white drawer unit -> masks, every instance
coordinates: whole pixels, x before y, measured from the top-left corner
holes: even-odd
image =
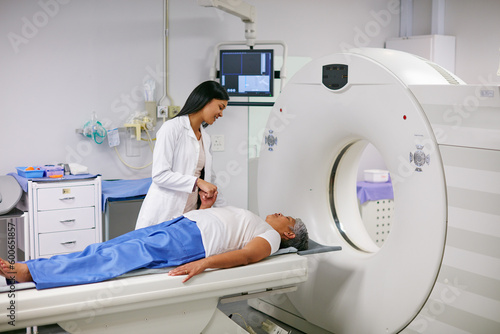
[[[48,181],[28,181],[29,230],[30,238],[29,258],[49,257],[55,255],[80,251],[90,244],[102,241],[101,194],[101,177],[87,179]]]
[[[38,233],[48,233],[62,231],[67,231],[85,229],[91,229],[95,228],[95,207],[84,207],[82,208],[75,208],[64,210],[41,211],[37,214],[39,219],[38,226]]]
[[[42,211],[45,210],[52,210],[74,208],[87,207],[96,205],[94,197],[95,189],[95,185],[77,186],[67,186],[52,188],[45,188],[37,189],[38,210]]]
[[[39,253],[40,257],[48,257],[53,255],[73,252],[82,251],[87,246],[96,242],[96,235],[93,229],[88,229],[84,230],[80,230],[51,233],[42,233],[38,234],[39,242]]]

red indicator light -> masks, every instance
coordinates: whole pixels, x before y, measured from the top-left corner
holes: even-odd
[[[403,119],[406,120],[407,118],[406,114],[405,116],[404,114]]]

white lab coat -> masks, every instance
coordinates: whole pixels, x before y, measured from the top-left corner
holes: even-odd
[[[190,124],[189,117],[184,115],[165,122],[156,134],[156,142],[153,154],[152,177],[152,183],[141,207],[136,225],[136,229],[157,224],[182,215],[189,195],[193,191],[197,177],[193,176],[198,161],[200,146],[193,130]],[[202,137],[205,155],[204,180],[214,184],[215,176],[212,165],[211,142],[210,137],[202,127],[201,129]],[[225,203],[220,192],[214,206],[223,206]]]

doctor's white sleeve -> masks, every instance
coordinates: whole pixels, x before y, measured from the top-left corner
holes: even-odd
[[[182,153],[183,157],[178,156],[177,159],[185,160],[188,165],[190,161],[189,152],[182,152],[176,151],[176,146],[181,145],[182,138],[182,129],[171,126],[170,127],[167,121],[157,133],[157,141],[153,153],[152,179],[158,186],[181,192],[191,193],[196,182],[197,178],[193,175],[187,175],[173,169],[174,154]]]

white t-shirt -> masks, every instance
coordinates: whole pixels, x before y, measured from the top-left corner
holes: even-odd
[[[249,242],[256,237],[260,237],[268,241],[271,247],[271,254],[275,253],[279,248],[281,240],[279,233],[274,230],[271,226],[258,216],[247,210],[229,206],[191,211],[184,214],[185,217],[196,222],[199,229],[200,229],[203,243],[205,249],[206,257],[226,252],[243,248]]]

